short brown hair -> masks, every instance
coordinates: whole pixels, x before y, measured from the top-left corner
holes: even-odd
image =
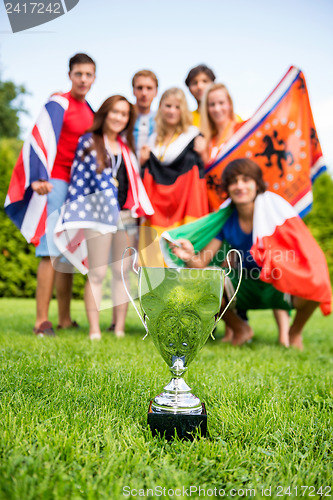
[[[132,79],[132,87],[134,88],[136,78],[141,77],[148,77],[152,79],[155,83],[157,88],[158,88],[158,81],[157,77],[154,72],[153,72],[150,70],[143,69],[145,70],[141,70],[135,73]]]
[[[189,87],[191,84],[191,82],[198,74],[203,73],[213,82],[215,81],[216,77],[213,71],[207,66],[203,64],[201,64],[191,69],[188,74],[185,81],[186,86]]]
[[[84,53],[78,53],[69,59],[69,71],[71,72],[75,64],[93,64],[96,70],[96,65],[94,61],[91,57]]]
[[[232,161],[226,166],[222,174],[222,187],[224,191],[228,193],[228,188],[231,183],[237,175],[245,175],[251,178],[256,182],[257,188],[257,194],[262,193],[266,191],[266,185],[263,179],[261,167],[257,163],[252,160],[245,158],[240,158]]]

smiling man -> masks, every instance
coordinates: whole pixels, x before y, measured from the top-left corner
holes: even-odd
[[[66,273],[55,270],[54,262],[59,260],[59,251],[54,243],[53,234],[59,211],[66,198],[72,165],[79,137],[93,124],[93,113],[85,98],[95,80],[95,62],[86,54],[78,53],[69,60],[69,78],[71,82],[71,89],[68,93],[52,95],[44,107],[30,136],[25,142],[12,176],[5,205],[7,214],[19,228],[26,239],[36,245],[36,256],[41,258],[38,269],[36,294],[37,312],[34,333],[41,336],[46,335],[55,336],[52,324],[48,319],[48,310],[55,282],[59,317],[59,328],[77,327],[70,317],[70,303],[72,292],[72,272]]]
[[[149,70],[141,70],[134,74],[132,81],[133,93],[136,99],[135,107],[138,115],[134,128],[134,136],[137,155],[143,146],[148,143],[148,139],[155,130],[155,113],[151,109],[151,105],[154,99],[157,95],[158,85],[158,80],[155,74]]]
[[[192,112],[193,122],[194,126],[200,127],[200,104],[205,90],[210,84],[214,82],[216,78],[214,72],[207,65],[201,64],[191,69],[188,74],[186,78],[185,83],[189,89],[191,93],[196,100],[198,105],[197,109]]]

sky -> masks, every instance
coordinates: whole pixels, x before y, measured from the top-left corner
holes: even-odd
[[[97,62],[97,79],[87,99],[95,110],[110,95],[120,93],[133,101],[131,79],[136,71],[145,68],[153,70],[159,78],[159,94],[153,105],[154,110],[163,91],[172,86],[180,86],[186,93],[190,109],[195,109],[195,102],[186,88],[184,81],[190,68],[204,62],[213,69],[219,81],[227,85],[233,100],[236,113],[245,119],[250,117],[273,89],[292,64],[303,71],[307,84],[316,127],[326,161],[333,173],[333,0],[192,0],[121,0],[82,0],[71,10],[54,21],[17,33],[12,33],[4,3],[0,0],[0,72],[2,79],[25,85],[30,94],[23,102],[30,115],[21,117],[22,139],[28,134],[42,106],[52,92],[69,90],[68,59],[77,52],[87,52]]]

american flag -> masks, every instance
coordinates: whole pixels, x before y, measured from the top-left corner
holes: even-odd
[[[92,142],[91,134],[86,134],[80,138],[72,169],[71,180],[66,201],[62,208],[55,230],[54,240],[61,253],[82,273],[86,274],[88,270],[87,259],[87,250],[84,229],[93,229],[103,234],[110,232],[116,232],[119,214],[119,208],[117,194],[117,189],[114,184],[111,168],[106,168],[100,173],[96,173],[96,150],[84,154],[85,150],[91,146]]]
[[[71,179],[66,202],[63,207],[55,229],[54,240],[61,253],[83,274],[88,273],[87,248],[84,229],[93,229],[103,234],[116,231],[120,212],[118,203],[117,190],[114,184],[111,168],[106,168],[100,173],[96,173],[96,151],[93,149],[86,153],[85,152],[92,144],[93,140],[91,134],[86,134],[80,138],[72,169]],[[137,164],[134,154],[130,152],[128,147],[118,136],[118,141],[123,159],[125,163],[129,184],[127,199],[123,208],[130,210],[133,217],[153,214],[153,209],[142,182],[140,178]]]
[[[27,240],[37,246],[45,231],[47,215],[47,195],[39,195],[31,190],[31,182],[42,179],[48,180],[51,174],[57,151],[57,145],[61,131],[65,112],[69,104],[68,99],[61,95],[53,95],[43,108],[29,137],[25,142],[13,172],[5,202],[5,211]]]

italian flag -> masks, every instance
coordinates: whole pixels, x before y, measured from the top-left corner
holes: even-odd
[[[281,292],[306,299],[318,302],[324,315],[330,314],[332,297],[331,285],[325,256],[307,227],[292,206],[280,196],[268,191],[257,196],[255,201],[253,223],[253,244],[251,248],[251,253],[261,270],[260,279],[266,283],[270,283]],[[170,268],[186,265],[171,252],[168,242],[183,238],[190,240],[196,252],[202,250],[220,231],[234,209],[229,198],[221,206],[219,210],[194,222],[163,233],[160,244],[165,261]],[[211,265],[216,264],[212,261]]]

